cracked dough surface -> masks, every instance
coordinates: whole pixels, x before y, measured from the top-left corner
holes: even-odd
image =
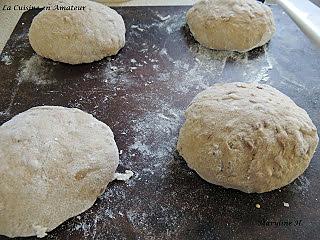
[[[61,107],[45,106],[32,108],[14,117],[0,127],[0,235],[5,235],[11,237],[24,236],[35,236],[42,237],[68,219],[83,212],[92,206],[99,195],[103,193],[108,183],[114,179],[114,174],[119,161],[119,155],[112,131],[107,125],[99,121],[92,116],[80,110]]]
[[[201,45],[212,49],[245,52],[265,44],[270,40],[275,31],[275,25],[271,9],[267,6],[256,0],[201,0],[194,5],[187,13],[187,22],[194,37]]]
[[[261,84],[238,83],[217,84],[198,94],[188,107],[185,114],[186,120],[180,131],[177,147],[180,154],[186,161],[189,167],[197,172],[202,178],[211,183],[230,188],[238,189],[245,192],[267,192],[289,184],[306,170],[314,153],[319,140],[317,130],[305,110],[297,106],[289,97],[270,86]]]
[[[34,18],[29,31],[29,40],[31,45],[35,52],[41,56],[57,61],[72,64],[88,63],[99,60],[107,56],[115,55],[125,44],[125,25],[121,16],[114,10],[104,5],[90,1],[84,0],[59,0],[51,6],[86,6],[84,10],[43,10]]]

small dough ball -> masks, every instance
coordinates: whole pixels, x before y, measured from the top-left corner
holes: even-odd
[[[240,190],[248,193],[255,192],[262,193],[282,187],[290,183],[306,170],[314,153],[319,140],[316,128],[306,112],[298,106],[287,96],[270,86],[253,83],[229,83],[225,84],[217,84],[198,94],[186,110],[186,120],[180,131],[177,148],[180,154],[186,161],[189,167],[197,172],[202,178],[211,183]]]
[[[92,116],[80,110],[53,106],[46,106],[32,108],[14,117],[0,127],[0,235],[11,237],[23,237],[36,235],[42,237],[68,219],[83,212],[92,206],[99,195],[103,193],[108,183],[114,179],[114,175],[119,161],[119,155],[113,134],[109,127]]]
[[[199,43],[208,48],[220,50],[228,50],[232,51],[245,52],[265,44],[270,40],[275,31],[275,25],[271,9],[267,6],[256,0],[201,0],[194,5],[187,13],[187,22],[194,37]]]
[[[114,10],[104,5],[90,1],[84,0],[61,0],[51,5],[51,9],[42,11],[34,18],[29,31],[29,40],[31,45],[35,52],[41,56],[57,61],[72,64],[88,63],[99,60],[107,56],[115,55],[125,44],[125,25],[121,16]],[[57,10],[57,7],[71,7],[74,9],[79,6],[85,6],[84,10]]]

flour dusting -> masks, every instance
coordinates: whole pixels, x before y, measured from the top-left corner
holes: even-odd
[[[125,173],[115,173],[114,179],[120,181],[128,181],[134,174],[133,172],[129,170],[125,170]]]
[[[309,190],[310,183],[309,179],[304,175],[300,175],[293,183],[293,187],[289,189],[292,189],[292,191],[302,193],[300,194],[305,195]]]
[[[164,162],[168,159],[162,159],[163,158],[170,158],[170,154],[175,151],[175,146],[177,139],[177,134],[182,121],[183,111],[179,109],[175,109],[167,103],[168,104],[163,103],[160,99],[156,99],[161,107],[158,111],[154,112],[149,112],[145,114],[142,118],[136,120],[132,126],[132,130],[134,134],[134,142],[129,148],[129,153],[133,153],[138,152],[144,157],[154,159],[154,161],[159,161],[161,158]]]
[[[152,24],[140,23],[140,22],[131,26],[130,28],[139,31],[137,32],[142,32],[148,30],[152,28],[157,28],[163,31],[164,30],[167,34],[171,34],[177,31],[183,27],[186,21],[185,18],[185,14],[179,14],[162,16],[158,11],[152,11],[157,17],[157,19],[154,19]]]
[[[50,84],[54,82],[50,76],[51,72],[47,66],[47,64],[42,57],[38,56],[39,55],[34,55],[28,60],[23,62],[20,71],[18,75],[18,81],[21,82],[29,82],[33,83],[37,85],[43,85]]]
[[[6,52],[2,53],[0,62],[1,61],[2,63],[3,61],[5,65],[11,65],[12,63],[12,57],[6,53],[4,53]]]

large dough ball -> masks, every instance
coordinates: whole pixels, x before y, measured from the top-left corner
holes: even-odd
[[[230,188],[238,189],[245,192],[267,192],[287,185],[303,173],[308,166],[318,143],[317,130],[306,112],[295,104],[290,98],[270,86],[251,83],[230,83],[226,84],[217,84],[198,94],[185,112],[186,120],[180,131],[177,149],[190,168],[194,169],[202,178],[211,183]]]
[[[125,45],[125,26],[122,17],[114,10],[104,5],[86,0],[61,0],[51,6],[51,10],[44,10],[34,18],[29,31],[29,40],[32,47],[36,53],[44,57],[57,61],[72,64],[88,63],[99,60],[107,56],[114,55]],[[85,6],[85,10],[56,10],[56,6],[74,7]]]
[[[97,198],[105,189],[108,183],[113,180],[115,171],[119,161],[118,151],[113,134],[109,127],[96,119],[91,115],[77,109],[44,106],[33,108],[14,117],[0,127],[0,235],[5,235],[11,237],[24,236],[35,236],[41,237],[68,219],[83,212],[92,206]]]
[[[269,41],[275,31],[275,26],[271,9],[267,6],[255,0],[201,0],[194,5],[187,13],[187,22],[193,35],[198,42],[208,48],[220,50],[228,50],[241,52],[245,52],[263,45]]]

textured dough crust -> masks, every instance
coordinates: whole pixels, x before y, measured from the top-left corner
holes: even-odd
[[[186,160],[188,166],[196,171],[206,181],[229,188],[238,189],[245,192],[267,192],[287,185],[303,173],[308,166],[319,141],[316,128],[306,112],[295,104],[289,97],[268,85],[249,83],[229,83],[225,84],[217,84],[198,94],[185,112],[186,120],[180,131],[177,148],[182,157]]]
[[[271,9],[264,4],[255,0],[201,0],[194,5],[187,13],[187,22],[194,37],[198,42],[204,46],[212,49],[245,52],[265,44],[270,40],[275,31],[275,25]]]
[[[113,134],[109,127],[92,116],[80,110],[60,107],[45,106],[32,108],[14,117],[0,127],[0,235],[5,235],[9,237],[23,237],[36,235],[42,237],[68,219],[81,213],[91,207],[99,195],[103,193],[108,183],[113,180],[115,171],[118,165],[119,159],[118,151]]]
[[[104,5],[90,1],[84,0],[62,0],[52,5],[57,4],[61,6],[86,6],[84,10],[52,10],[43,10],[34,18],[29,31],[29,40],[31,45],[35,52],[41,56],[57,61],[72,64],[88,63],[99,60],[107,56],[115,55],[125,44],[125,26],[122,17],[114,10]]]

